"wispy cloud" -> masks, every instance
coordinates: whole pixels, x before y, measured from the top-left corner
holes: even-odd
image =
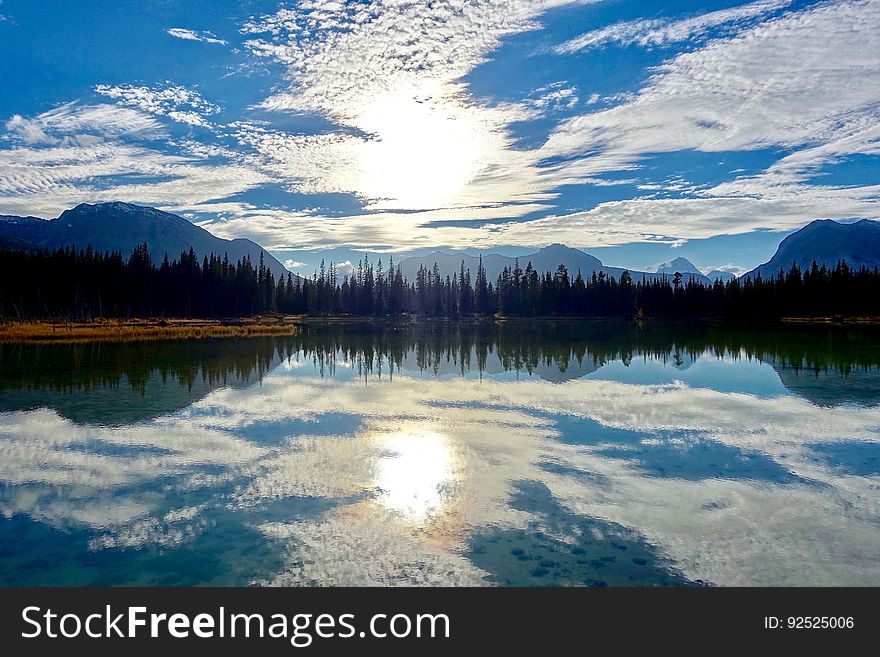
[[[154,138],[164,133],[162,125],[146,114],[135,110],[106,104],[90,105],[82,105],[76,102],[70,102],[33,117],[12,116],[5,125],[9,137],[28,144],[88,143],[109,138],[116,138],[125,136]]]
[[[661,65],[642,90],[618,106],[563,121],[542,149],[549,155],[570,159],[563,167],[575,176],[589,170],[595,157],[617,156],[621,165],[638,163],[644,154],[686,151],[721,152],[774,148],[794,151],[760,176],[741,178],[690,193],[697,198],[680,202],[636,200],[616,204],[617,224],[641,225],[643,232],[690,238],[764,228],[784,229],[819,217],[878,216],[880,207],[875,189],[806,184],[810,170],[820,162],[854,153],[877,152],[877,107],[880,102],[880,69],[876,64],[880,26],[880,1],[862,0],[821,5],[765,22],[731,38],[712,42],[696,51],[679,55]],[[687,211],[678,217],[666,216],[663,204],[704,208],[706,218],[689,221]],[[609,207],[601,207],[588,214],[606,221]],[[628,208],[639,207],[645,220],[629,216]]]
[[[246,207],[227,207],[222,220],[204,226],[222,237],[248,237],[273,250],[324,249],[342,246],[376,252],[405,251],[438,246],[486,249],[504,246],[535,247],[558,243],[584,248],[646,242],[681,244],[683,240],[745,233],[760,229],[791,230],[799,227],[816,217],[843,218],[862,216],[877,216],[879,187],[853,193],[846,190],[828,190],[823,194],[789,194],[775,198],[721,197],[658,199],[634,199],[601,203],[591,210],[564,214],[553,214],[537,219],[484,223],[451,221],[451,213],[432,211],[401,214],[377,213],[317,218],[311,214]],[[474,209],[475,216],[480,217],[479,209]],[[195,208],[203,212],[211,207]],[[484,220],[494,213],[487,211]]]
[[[184,40],[195,41],[214,44],[227,45],[226,41],[218,38],[210,32],[204,31],[196,31],[184,28],[170,28],[165,32],[173,37]]]
[[[791,5],[794,0],[761,0],[745,5],[716,11],[677,21],[655,19],[628,21],[618,23],[583,34],[556,47],[555,51],[560,54],[570,54],[593,48],[603,47],[612,44],[625,46],[636,45],[644,47],[659,46],[688,41],[706,36],[714,29],[723,27],[729,31],[739,29],[756,19],[764,18]]]
[[[165,128],[156,118],[138,109],[107,104],[89,105],[67,104],[32,117],[15,115],[6,122],[5,140],[11,142],[12,148],[0,149],[0,199],[5,211],[51,217],[84,200],[126,200],[173,209],[180,205],[199,203],[237,194],[273,180],[246,157],[239,155],[232,161],[218,153],[194,153],[184,145],[180,153],[169,152]]]

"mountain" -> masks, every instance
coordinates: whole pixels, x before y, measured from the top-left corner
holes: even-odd
[[[11,236],[0,234],[0,249],[15,250],[21,250],[34,251],[39,249],[39,247],[33,243]]]
[[[814,221],[783,239],[772,259],[742,276],[755,278],[759,274],[764,278],[778,275],[780,269],[788,271],[795,262],[802,270],[810,267],[813,261],[832,267],[840,260],[844,260],[852,267],[857,268],[863,265],[870,267],[880,266],[880,222],[863,219],[854,223],[842,223],[832,220],[827,219]]]
[[[525,270],[529,262],[540,275],[547,271],[554,272],[560,264],[564,264],[573,279],[579,270],[585,278],[591,276],[594,271],[619,279],[625,268],[606,266],[598,258],[579,250],[559,244],[553,244],[530,254],[518,256],[520,267]],[[420,266],[431,270],[436,262],[442,276],[450,276],[459,272],[462,260],[466,269],[470,270],[472,280],[475,279],[480,257],[459,253],[434,252],[425,256],[404,258],[399,264],[404,276],[410,281],[414,281]],[[483,265],[486,270],[488,280],[493,283],[506,265],[512,269],[515,265],[515,258],[496,254],[483,255]],[[661,273],[629,270],[634,281],[645,280],[654,280],[665,275]],[[699,272],[695,275],[704,278]]]
[[[0,246],[8,244],[10,248],[39,248],[54,249],[69,245],[85,248],[88,244],[98,251],[120,251],[127,256],[139,244],[146,242],[154,262],[158,263],[166,253],[171,260],[179,257],[180,253],[192,247],[200,258],[211,253],[221,255],[227,254],[231,262],[249,256],[253,264],[258,265],[261,253],[265,264],[277,277],[288,272],[279,261],[253,241],[243,238],[227,240],[215,236],[206,230],[179,216],[152,208],[117,202],[93,204],[82,204],[63,212],[57,219],[45,220],[34,217],[20,217],[0,216]]]
[[[696,266],[687,259],[683,257],[678,257],[670,261],[659,264],[655,269],[656,273],[674,274],[678,272],[682,274],[693,274],[702,276],[702,273],[698,270]]]
[[[28,216],[24,217],[0,215],[0,238],[3,242],[5,248],[17,248],[16,243],[33,246],[38,245],[48,237],[50,230],[50,222],[36,217]]]
[[[655,267],[655,272],[672,276],[676,273],[682,273],[684,281],[695,280],[706,285],[710,285],[715,279],[710,276],[705,275],[690,261],[686,258],[682,257],[678,257],[668,262],[661,263]]]

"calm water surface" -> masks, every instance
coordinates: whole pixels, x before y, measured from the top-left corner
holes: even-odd
[[[880,585],[880,334],[874,330],[838,327],[734,330],[707,326],[633,326],[608,323],[311,327],[291,337],[117,345],[0,345],[0,583],[10,585],[536,585],[540,586],[705,585]]]

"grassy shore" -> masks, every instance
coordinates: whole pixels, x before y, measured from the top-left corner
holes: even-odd
[[[99,319],[87,322],[40,321],[0,323],[0,343],[79,342],[103,341],[112,342],[221,338],[296,334],[305,325],[351,324],[367,323],[400,325],[418,322],[437,323],[470,322],[569,321],[594,321],[603,319],[592,317],[499,317],[470,318],[463,320],[444,318],[419,319],[412,316],[396,318],[377,318],[342,316],[329,316],[317,317],[297,315],[293,316],[260,316],[248,318],[218,319],[136,319],[127,320]],[[833,317],[784,318],[767,324],[833,324],[880,325],[880,317]],[[701,320],[645,318],[641,321],[660,322],[684,322]],[[722,322],[726,321],[704,317],[702,321]]]
[[[0,323],[0,342],[85,342],[96,341],[119,342],[242,337],[272,335],[288,335],[297,333],[302,323],[300,317],[288,316],[284,317],[260,317],[218,320],[200,319],[141,319],[123,320],[101,319],[85,322],[40,321],[16,323]]]

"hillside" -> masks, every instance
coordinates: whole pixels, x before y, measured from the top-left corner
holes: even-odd
[[[833,267],[841,260],[845,260],[851,267],[858,268],[863,265],[872,268],[880,266],[880,222],[863,219],[854,223],[843,223],[826,219],[814,221],[784,239],[771,259],[743,276],[755,278],[759,274],[764,278],[778,275],[780,269],[788,271],[795,262],[802,270],[810,267],[813,261]]]
[[[279,261],[253,241],[246,239],[224,240],[182,217],[152,208],[117,202],[94,204],[82,204],[64,212],[57,219],[45,220],[33,217],[0,216],[0,244],[10,248],[39,248],[52,249],[72,245],[83,248],[88,245],[99,251],[120,251],[127,255],[138,245],[146,242],[155,263],[159,262],[166,253],[171,260],[192,247],[199,257],[212,253],[219,255],[227,254],[231,261],[236,261],[247,255],[256,266],[262,253],[265,265],[277,276],[286,275],[287,271]]]

